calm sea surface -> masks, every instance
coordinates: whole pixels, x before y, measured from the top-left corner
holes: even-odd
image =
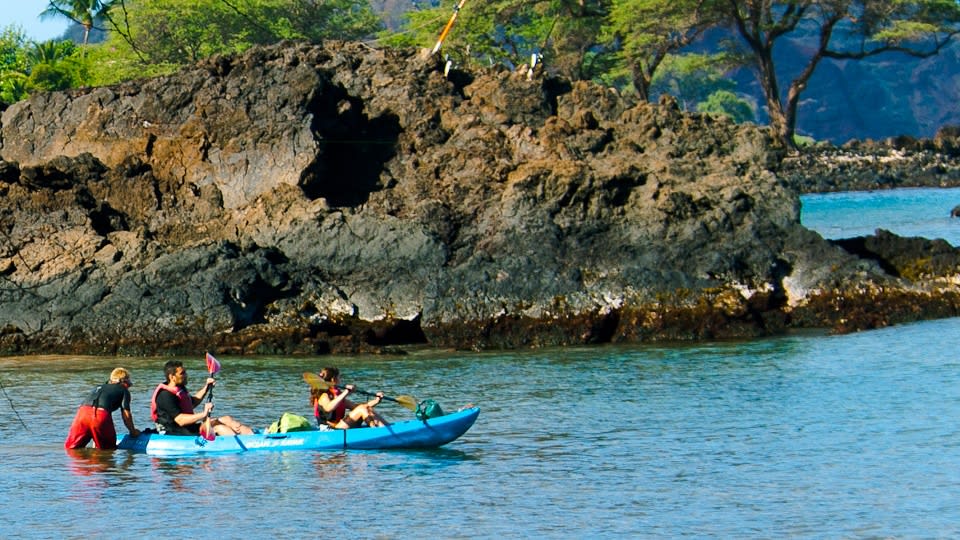
[[[915,236],[944,239],[956,246],[960,246],[960,219],[950,217],[951,210],[960,204],[960,188],[933,189],[927,188],[903,188],[891,190],[806,195],[802,197],[802,221],[808,227],[817,231],[825,238],[834,239],[874,234],[876,229],[881,228],[902,236]]]
[[[960,319],[947,319],[843,336],[807,334],[752,341],[669,346],[594,347],[486,354],[417,352],[402,357],[220,358],[223,367],[216,393],[217,410],[264,428],[286,410],[309,416],[303,372],[336,363],[346,379],[365,389],[437,399],[448,410],[472,402],[483,408],[477,424],[461,439],[434,451],[256,453],[218,457],[159,458],[122,452],[64,452],[61,444],[79,399],[118,364],[133,370],[134,415],[139,426],[147,426],[149,394],[161,375],[163,358],[0,358],[0,538],[159,538],[171,535],[223,539],[252,537],[435,538],[626,538],[960,538]],[[202,353],[184,359],[196,385],[205,370]],[[411,412],[385,403],[379,408],[392,419],[410,418]],[[923,213],[938,217],[944,212],[924,206]]]

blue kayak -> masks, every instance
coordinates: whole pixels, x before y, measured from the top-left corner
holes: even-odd
[[[314,430],[279,433],[260,433],[248,435],[218,436],[211,442],[199,436],[184,436],[164,435],[153,433],[141,435],[135,438],[125,435],[118,439],[118,448],[146,454],[172,456],[181,455],[236,453],[251,451],[320,450],[362,449],[367,450],[423,448],[435,448],[453,441],[470,429],[479,415],[479,408],[472,407],[427,420],[413,420],[397,422],[384,427],[369,427],[344,430]]]

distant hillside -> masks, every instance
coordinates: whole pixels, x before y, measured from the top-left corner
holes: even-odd
[[[798,119],[798,133],[840,144],[853,139],[881,139],[893,136],[933,137],[938,129],[945,125],[960,125],[960,44],[955,44],[940,55],[925,59],[919,59],[902,54],[888,54],[861,61],[840,61],[826,60],[820,63],[803,96]],[[781,88],[786,88],[802,60],[803,42],[784,43],[778,61],[788,76],[781,76]],[[764,102],[753,74],[747,69],[735,74],[739,91],[754,95],[762,108]],[[758,110],[758,121],[766,122],[764,113]]]

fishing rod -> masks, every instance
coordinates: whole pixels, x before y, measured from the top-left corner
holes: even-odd
[[[0,378],[0,389],[5,397],[9,403],[11,408],[12,409],[21,425],[23,426],[26,431],[31,432],[29,428],[25,423],[20,414],[17,410],[12,399],[11,399],[6,390],[5,386]]]
[[[442,31],[431,53],[432,54],[436,54],[439,50],[444,40],[447,36],[455,21],[458,16],[460,10],[467,0],[459,0],[458,4],[455,7],[451,17]]]

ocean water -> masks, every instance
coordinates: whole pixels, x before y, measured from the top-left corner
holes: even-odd
[[[960,538],[960,359],[960,319],[945,319],[841,336],[807,333],[759,340],[667,345],[602,346],[503,352],[410,351],[410,355],[302,358],[278,357],[223,357],[216,398],[217,410],[263,428],[285,411],[310,415],[302,372],[333,364],[341,367],[345,381],[368,389],[435,399],[450,410],[470,402],[482,408],[478,422],[466,435],[443,448],[429,451],[251,453],[217,457],[160,458],[125,452],[66,452],[61,445],[79,399],[118,364],[133,371],[134,415],[139,426],[147,425],[149,395],[161,376],[163,358],[0,357],[0,538],[158,538],[172,535],[226,539],[255,537],[432,538]],[[197,382],[206,369],[201,352],[194,358],[182,358]],[[392,419],[410,418],[408,411],[385,402],[381,413]]]
[[[956,246],[960,246],[960,218],[952,218],[950,214],[952,209],[960,204],[960,188],[902,188],[887,190],[803,195],[801,199],[802,206],[801,221],[805,226],[818,232],[826,239],[847,238],[874,234],[877,229],[885,229],[901,236],[910,237],[918,236],[932,239],[941,238]]]

